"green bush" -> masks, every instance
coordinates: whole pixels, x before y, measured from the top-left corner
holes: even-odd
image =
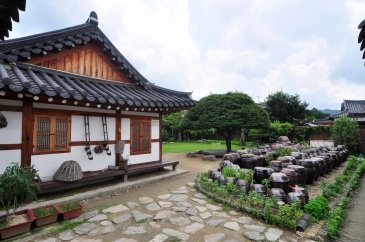
[[[237,169],[236,169],[232,167],[227,166],[223,168],[222,173],[225,177],[236,177],[237,175]]]
[[[253,177],[253,172],[254,174],[253,170],[249,169],[244,169],[242,168],[238,170],[237,174],[237,178],[239,179],[243,179],[250,183],[252,183]]]
[[[329,203],[327,199],[324,196],[320,195],[312,199],[304,206],[305,212],[309,213],[314,219],[315,220],[317,221],[325,218],[328,217],[329,211]]]
[[[331,129],[332,137],[335,141],[335,143],[344,145],[351,151],[355,151],[359,140],[358,141],[359,135],[359,130],[357,122],[353,119],[348,117],[342,117],[335,120],[334,124]]]

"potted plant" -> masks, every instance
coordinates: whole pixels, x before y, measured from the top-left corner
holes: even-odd
[[[12,163],[10,166],[6,167],[5,171],[0,177],[0,209],[6,212],[5,216],[0,218],[0,237],[4,239],[18,235],[29,231],[34,218],[30,210],[25,210],[16,212],[19,206],[26,202],[36,198],[36,193],[37,187],[34,180],[37,171],[32,167],[21,167],[16,163]],[[10,213],[11,209],[13,213]]]
[[[35,225],[38,227],[52,223],[56,222],[58,218],[59,213],[57,209],[52,205],[49,206],[36,208],[32,210],[35,220]]]
[[[63,204],[57,205],[54,205],[62,216],[63,219],[71,219],[77,217],[81,215],[83,206],[78,202],[74,201],[66,203]]]

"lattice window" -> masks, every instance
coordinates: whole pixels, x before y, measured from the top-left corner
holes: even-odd
[[[151,153],[151,120],[137,119],[131,119],[131,154],[144,154]]]
[[[66,116],[50,115],[35,115],[34,126],[34,153],[39,153],[62,152],[69,151],[70,133],[70,117]]]

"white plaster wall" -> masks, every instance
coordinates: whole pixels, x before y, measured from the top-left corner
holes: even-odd
[[[108,167],[108,165],[115,165],[115,161],[114,144],[108,146],[112,152],[111,156],[109,156],[104,152],[100,154],[95,154],[93,151],[93,160],[88,159],[85,151],[84,146],[73,146],[70,153],[63,153],[44,155],[32,155],[32,163],[39,172],[42,181],[46,181],[53,180],[53,176],[63,162],[69,160],[73,160],[77,161],[80,165],[83,172],[88,171],[92,171],[101,170]],[[92,146],[92,152],[95,146]]]
[[[310,140],[310,146],[313,147],[318,147],[323,146],[334,147],[334,141],[332,140]]]
[[[130,119],[128,118],[122,118],[121,121],[121,140],[130,140]]]
[[[8,123],[7,127],[3,128],[0,128],[0,144],[19,144],[21,143],[22,131],[22,113],[20,112],[1,111],[1,112],[5,117],[6,118]]]
[[[71,124],[71,141],[85,141],[85,133],[84,120],[84,116],[77,116],[73,115],[72,117]],[[102,118],[100,117],[94,117],[90,116],[89,118],[90,132],[90,137],[91,141],[96,140],[100,140],[98,141],[104,140],[102,122]],[[107,117],[108,139],[111,140],[115,140],[115,125],[116,119],[112,117]]]
[[[2,174],[7,166],[11,165],[11,163],[18,163],[20,166],[21,154],[21,150],[3,150],[1,151],[0,152],[0,174]]]
[[[129,157],[128,165],[135,164],[137,164],[154,161],[158,161],[159,159],[159,153],[160,151],[159,146],[159,142],[153,142],[151,145],[151,152],[150,154],[132,155],[131,157],[130,152],[130,144],[126,144],[125,147],[125,152],[123,153],[123,157]]]
[[[151,120],[151,139],[159,139],[160,137],[159,122],[159,120]]]

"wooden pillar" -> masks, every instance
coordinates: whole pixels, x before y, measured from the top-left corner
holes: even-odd
[[[27,98],[26,97],[23,101],[22,118],[22,133],[21,154],[21,166],[31,166],[31,157],[33,146],[33,122],[34,118],[33,115],[32,100]]]
[[[159,147],[160,155],[159,157],[161,163],[162,161],[162,113],[160,113],[159,116]]]

